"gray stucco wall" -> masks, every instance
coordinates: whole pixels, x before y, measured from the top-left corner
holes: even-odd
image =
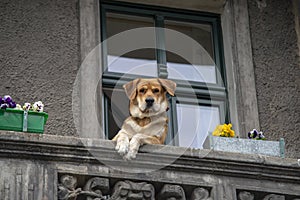
[[[53,0],[49,1],[37,0],[1,0],[0,7],[0,91],[0,95],[10,94],[18,103],[33,102],[40,100],[45,104],[45,110],[49,115],[45,133],[49,134],[70,135],[74,134],[74,126],[72,116],[71,98],[73,82],[75,78],[79,64],[79,17],[76,0]]]
[[[276,140],[282,137],[286,139],[287,156],[300,158],[300,134],[299,130],[300,126],[300,93],[299,88],[300,74],[299,59],[297,43],[297,35],[295,29],[295,16],[293,12],[293,8],[292,1],[272,0],[261,1],[255,0],[248,0],[253,56],[255,71],[258,102],[259,113],[261,128],[265,132],[266,138]]]

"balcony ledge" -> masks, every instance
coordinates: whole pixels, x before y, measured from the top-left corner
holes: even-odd
[[[130,170],[147,171],[155,168],[168,170],[168,169],[198,173],[205,173],[218,175],[253,178],[272,180],[278,180],[288,182],[300,182],[300,167],[296,159],[272,157],[258,155],[233,153],[209,150],[205,149],[195,149],[161,145],[146,145],[140,148],[137,159],[130,161],[124,161],[117,153],[114,149],[114,144],[112,141],[100,139],[80,138],[75,137],[52,135],[44,135],[5,131],[0,131],[0,157],[50,161],[53,162],[74,162],[72,163],[82,162],[94,164],[97,163],[103,163],[109,166],[117,166],[126,171]]]
[[[137,159],[130,161],[124,161],[114,148],[115,144],[111,141],[99,139],[82,138],[53,135],[44,135],[5,131],[0,131],[0,199],[48,199],[71,200],[75,197],[79,200],[88,199],[107,199],[111,200],[130,199],[152,200],[157,199],[195,200],[204,199],[208,200],[217,199],[229,200],[234,199],[248,200],[255,199],[280,199],[293,200],[300,199],[300,167],[296,159],[270,157],[258,155],[222,152],[218,151],[194,149],[161,145],[146,145],[140,148]]]

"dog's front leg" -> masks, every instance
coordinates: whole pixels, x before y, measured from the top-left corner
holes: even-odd
[[[127,160],[135,159],[139,148],[142,144],[141,143],[141,138],[144,137],[142,134],[138,134],[134,135],[130,141],[128,153],[124,156],[124,159]]]
[[[120,130],[116,137],[112,139],[114,140],[112,141],[116,141],[117,142],[116,145],[115,149],[116,149],[121,156],[123,156],[128,152],[129,148],[129,139],[128,135],[124,132],[122,131],[124,130]]]
[[[128,153],[124,156],[124,159],[128,160],[135,159],[139,149],[139,147],[143,145],[144,144],[160,144],[160,142],[157,137],[153,136],[146,136],[143,134],[135,134],[130,141],[129,149]]]

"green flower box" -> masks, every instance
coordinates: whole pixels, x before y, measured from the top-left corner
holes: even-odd
[[[26,111],[8,108],[6,109],[0,109],[0,130],[6,130],[17,131],[26,132],[39,133],[43,133],[44,131],[44,126],[47,120],[48,116],[48,114],[44,112],[38,112],[28,111],[26,114]]]

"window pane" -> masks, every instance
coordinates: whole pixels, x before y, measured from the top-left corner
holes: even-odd
[[[181,104],[176,104],[177,109],[178,133],[179,146],[185,147],[198,148],[203,148],[203,144],[208,134],[213,132],[214,128],[220,123],[220,112],[218,107],[201,106],[197,105]]]
[[[106,134],[109,140],[110,139],[111,139],[117,134],[121,127],[124,121],[129,115],[128,106],[129,108],[129,101],[124,91],[105,89],[104,92],[107,103],[107,107],[106,109],[107,113],[106,117],[106,124],[108,132]]]
[[[140,75],[153,76],[157,76],[157,62],[155,56],[155,50],[147,49],[140,49],[127,54],[121,56],[109,55],[108,56],[108,71],[111,72],[116,72],[129,74]],[[142,55],[144,55],[144,59],[143,57]]]
[[[166,49],[171,49],[176,45],[180,47],[177,53],[181,55],[177,55],[173,52],[167,52],[167,63],[169,75],[169,78],[190,80],[192,81],[212,83],[216,83],[216,68],[214,62],[213,44],[212,33],[212,29],[211,25],[201,24],[196,23],[178,22],[169,20],[165,20],[165,27],[177,31],[186,35],[191,39],[187,40],[183,40],[182,38],[175,38],[178,37],[170,34],[166,34]],[[184,60],[182,57],[184,54]]]
[[[170,52],[167,52],[167,57],[168,63],[167,61],[168,71],[168,78],[182,80],[193,81],[198,82],[213,83],[217,83],[216,76],[216,71],[215,66],[211,65],[196,65],[185,60],[180,57],[180,56]],[[169,62],[169,60],[171,60],[174,62]]]
[[[133,51],[127,53],[123,55],[120,55],[120,48],[122,48],[122,43],[118,46],[114,46],[107,42],[107,53],[108,55],[107,60],[108,66],[107,70],[110,72],[117,72],[129,74],[141,75],[156,76],[157,74],[157,64],[155,52],[155,49],[140,49]],[[106,13],[106,32],[107,38],[119,33],[132,29],[146,27],[154,27],[154,20],[151,18],[112,13]],[[153,32],[153,37],[149,38],[153,43],[153,47],[155,44],[155,36]]]

